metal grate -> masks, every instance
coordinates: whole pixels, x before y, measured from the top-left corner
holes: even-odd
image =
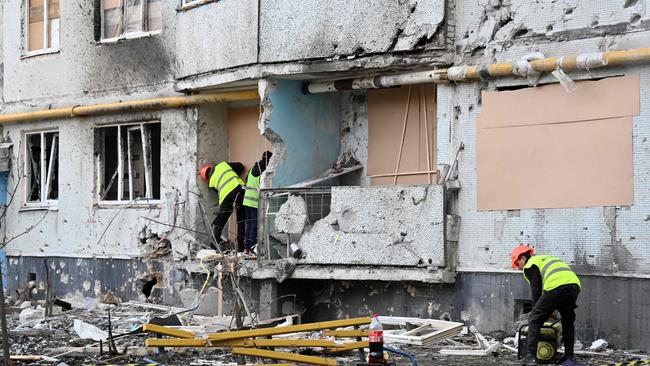
[[[290,255],[288,245],[292,242],[297,241],[301,238],[292,235],[279,233],[275,229],[275,218],[282,205],[288,200],[289,196],[300,196],[306,201],[308,218],[307,228],[319,220],[329,215],[331,202],[331,189],[328,187],[315,187],[313,188],[301,188],[289,189],[291,188],[265,189],[261,190],[260,197],[260,221],[259,240],[264,252],[260,253],[258,249],[258,255],[265,259],[277,259],[286,257]]]

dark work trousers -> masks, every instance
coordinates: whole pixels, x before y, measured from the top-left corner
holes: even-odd
[[[552,313],[556,310],[560,312],[562,325],[563,339],[565,350],[565,357],[573,357],[575,337],[575,329],[574,327],[576,303],[580,290],[578,286],[574,284],[563,285],[545,293],[544,291],[529,315],[529,325],[527,350],[530,355],[535,356],[537,352],[537,345],[539,340],[541,328],[544,322],[548,320]]]
[[[242,203],[243,203],[244,191],[241,186],[238,186],[224,198],[223,202],[219,205],[219,212],[214,220],[212,224],[212,228],[214,236],[217,242],[222,242],[221,238],[221,234],[229,218],[234,211],[236,212],[237,222],[237,249],[240,253],[244,248],[245,220],[245,212]]]
[[[245,211],[246,215],[246,221],[245,244],[245,249],[250,249],[256,244],[257,240],[258,213],[258,209],[246,206],[244,206]]]

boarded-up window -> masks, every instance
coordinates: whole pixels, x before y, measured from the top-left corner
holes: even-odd
[[[43,50],[59,50],[59,0],[28,0],[28,5],[27,50],[31,52]],[[47,13],[47,22],[45,16]]]
[[[256,161],[260,159],[263,152],[272,150],[271,144],[267,139],[260,135],[260,131],[258,127],[258,122],[260,114],[259,106],[253,106],[249,107],[233,108],[228,109],[228,125],[229,147],[229,161],[240,162],[246,166],[245,175]]]
[[[384,185],[435,184],[437,180],[436,175],[436,90],[433,84],[423,84],[396,88],[372,90],[368,90],[368,160],[367,173],[372,179],[372,185]]]
[[[514,91],[484,92],[482,96],[483,107],[477,122],[477,204],[479,210],[500,210],[530,208],[562,208],[596,206],[631,205],[633,200],[632,133],[632,117],[639,114],[639,76],[626,76],[578,83],[578,90],[568,94],[560,85],[551,85]]]
[[[102,0],[102,39],[109,39],[118,38],[124,35],[131,34],[136,34],[146,32],[150,32],[162,29],[162,0]]]

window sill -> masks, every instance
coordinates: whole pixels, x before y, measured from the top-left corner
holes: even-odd
[[[30,51],[26,53],[21,56],[21,59],[26,59],[39,56],[51,54],[55,54],[60,52],[60,49],[56,48],[50,48],[48,49],[44,49],[40,50]]]
[[[147,209],[156,208],[162,208],[162,200],[143,200],[139,201],[100,201],[95,206],[101,209],[120,208],[149,208]]]
[[[177,11],[187,11],[203,5],[219,1],[217,0],[197,0],[195,1],[187,2],[178,8],[177,7]]]
[[[49,205],[28,204],[23,205],[25,206],[20,207],[18,211],[20,212],[35,211],[42,211],[46,210],[53,211],[58,211],[58,205]]]
[[[157,31],[143,32],[137,32],[127,33],[122,35],[118,37],[102,39],[97,43],[101,44],[113,44],[132,39],[137,39],[155,36],[156,35],[162,34],[162,30],[155,30]]]

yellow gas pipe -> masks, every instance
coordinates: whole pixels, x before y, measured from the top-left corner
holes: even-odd
[[[259,100],[259,93],[255,90],[249,90],[247,91],[237,91],[194,95],[188,96],[167,97],[146,99],[84,106],[76,106],[54,109],[0,115],[0,123],[10,123],[39,120],[68,118],[110,114],[147,110],[178,108],[194,105],[213,103],[253,100]]]

